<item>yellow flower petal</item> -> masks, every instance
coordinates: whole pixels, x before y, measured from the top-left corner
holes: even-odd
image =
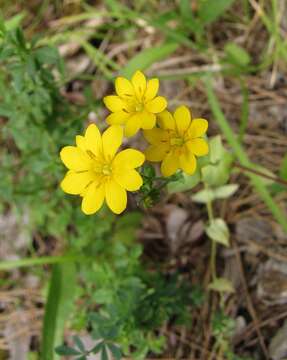
[[[179,167],[179,161],[178,156],[175,151],[170,151],[165,157],[162,162],[161,165],[161,172],[163,176],[167,177],[172,175],[176,172]]]
[[[204,139],[200,138],[194,138],[196,139],[189,140],[186,144],[189,150],[189,151],[197,156],[203,156],[207,154],[209,150],[207,142]]]
[[[79,172],[69,171],[65,176],[60,185],[63,191],[69,194],[76,195],[81,194],[84,190],[95,178],[94,174],[90,171]]]
[[[99,155],[101,152],[102,154],[102,142],[101,135],[99,130],[95,124],[90,124],[86,130],[85,135],[85,145],[88,150],[92,151],[94,155]]]
[[[175,130],[175,121],[172,115],[169,111],[165,110],[164,111],[158,114],[157,113],[158,122],[159,126],[163,129],[168,130]]]
[[[198,119],[193,119],[188,130],[188,133],[191,138],[195,138],[203,136],[206,132],[208,128],[208,124],[207,120],[200,118],[196,118]]]
[[[103,133],[102,138],[103,146],[103,150],[105,158],[107,161],[112,160],[119,147],[121,146],[123,137],[123,128],[117,125],[112,125],[114,126],[111,126]]]
[[[108,206],[115,214],[119,214],[124,211],[127,205],[127,194],[125,189],[118,184],[118,183],[111,179],[105,183],[105,193],[106,201]]]
[[[167,144],[162,144],[158,145],[150,145],[145,151],[146,159],[153,162],[158,162],[163,160],[169,151],[169,145]]]
[[[122,111],[118,111],[120,112],[111,113],[106,119],[106,122],[110,125],[120,125],[124,124],[126,120],[130,117],[130,114],[126,112]]]
[[[165,98],[161,96],[157,96],[152,100],[148,102],[145,104],[146,110],[152,113],[159,113],[166,109],[167,103],[167,102]]]
[[[140,115],[139,114],[135,114],[128,118],[128,119],[125,126],[125,136],[130,137],[134,136],[138,131],[141,127],[142,123],[142,119]]]
[[[132,77],[131,81],[135,91],[136,97],[139,99],[137,100],[141,100],[146,90],[146,80],[145,76],[140,70],[136,71]]]
[[[162,129],[158,128],[154,128],[152,129],[143,131],[144,138],[151,144],[157,145],[162,142],[167,142],[169,138],[168,132]]]
[[[72,146],[67,146],[62,149],[60,153],[60,157],[62,161],[68,169],[78,171],[82,171],[89,170],[91,166],[91,160],[88,155],[83,152],[80,148]]]
[[[142,186],[143,182],[142,178],[136,170],[132,169],[128,170],[126,170],[121,172],[115,173],[114,177],[115,181],[119,183],[120,186],[129,191],[136,191]]]
[[[84,136],[78,135],[76,137],[76,142],[77,148],[78,146],[81,150],[85,151],[87,150],[86,146],[86,142]]]
[[[133,149],[125,149],[117,154],[114,159],[113,162],[113,166],[116,170],[119,169],[126,169],[124,168],[132,169],[136,168],[140,166],[144,163],[145,157],[143,153],[137,150]]]
[[[183,134],[188,128],[190,124],[191,120],[191,115],[189,109],[185,106],[180,106],[175,110],[174,117],[176,125],[177,131],[181,134]]]
[[[103,101],[104,101],[105,106],[112,112],[115,112],[120,111],[124,109],[126,104],[125,103],[119,96],[111,95],[104,97]]]
[[[135,94],[134,89],[130,81],[126,79],[123,77],[117,77],[115,81],[115,88],[116,92],[119,96],[124,98],[127,97],[133,97]]]
[[[179,160],[180,166],[184,172],[190,175],[191,175],[195,172],[196,168],[196,159],[194,155],[190,152],[184,152],[184,153],[180,155]]]
[[[150,129],[154,128],[154,127],[156,123],[156,116],[154,114],[146,112],[144,112],[141,114],[142,122],[142,129]]]
[[[158,91],[159,87],[159,80],[156,78],[148,80],[145,94],[144,95],[144,101],[147,102],[153,99],[156,95]]]
[[[84,194],[81,207],[83,212],[87,215],[93,214],[99,210],[103,204],[105,195],[105,188],[103,184],[99,184],[95,182],[95,183],[90,184]]]

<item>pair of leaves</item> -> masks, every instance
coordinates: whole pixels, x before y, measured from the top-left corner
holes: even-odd
[[[192,198],[193,201],[198,203],[202,203],[206,204],[213,201],[217,199],[224,199],[228,198],[234,194],[237,190],[238,188],[238,184],[227,184],[229,185],[225,185],[215,188],[207,188],[196,193]]]
[[[56,354],[64,356],[79,356],[74,360],[87,360],[89,354],[100,354],[101,360],[109,360],[108,349],[113,356],[114,360],[121,360],[122,354],[120,348],[112,343],[106,343],[105,341],[101,341],[90,350],[85,349],[85,347],[81,339],[77,336],[75,336],[74,341],[77,348],[69,347],[71,346],[62,345],[56,348]]]

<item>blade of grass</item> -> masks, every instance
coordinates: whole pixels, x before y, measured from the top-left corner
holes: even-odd
[[[131,77],[134,72],[139,69],[141,70],[145,70],[155,62],[164,59],[178,48],[178,44],[174,43],[170,43],[168,44],[164,44],[160,46],[145,49],[131,59],[125,66],[121,72],[122,75],[126,77]]]
[[[81,44],[83,48],[94,63],[101,71],[105,77],[109,80],[113,80],[113,75],[112,71],[109,70],[107,66],[108,65],[114,69],[115,70],[119,70],[119,66],[114,62],[111,60],[103,53],[98,49],[92,46],[88,41],[78,39],[79,43]]]
[[[42,336],[41,359],[46,360],[53,360],[60,359],[60,357],[56,355],[54,349],[62,343],[65,323],[71,311],[75,297],[76,281],[76,269],[74,263],[67,263],[65,264],[58,264],[54,265],[51,277],[49,291],[45,309],[44,321],[43,325]]]
[[[241,144],[248,124],[249,110],[249,101],[248,103],[249,92],[247,87],[244,81],[242,79],[241,84],[242,103],[241,114],[239,132],[239,137],[238,137]]]
[[[246,153],[242,147],[237,137],[232,130],[221,109],[220,105],[212,87],[211,81],[211,77],[206,77],[204,80],[206,90],[208,99],[211,109],[218,124],[220,128],[234,152],[241,165],[249,167],[252,167],[252,164],[249,159]],[[254,174],[251,173],[247,174],[250,179],[251,183],[267,206],[273,215],[276,220],[282,227],[287,234],[287,219],[286,217],[273,199],[268,190],[262,181],[260,177]]]
[[[12,260],[2,261],[0,263],[0,271],[6,271],[21,267],[38,266],[61,263],[78,261],[82,261],[86,258],[80,255],[65,255],[63,256],[50,256],[34,258],[28,258],[16,260]]]

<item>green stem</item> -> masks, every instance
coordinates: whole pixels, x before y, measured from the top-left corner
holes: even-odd
[[[234,152],[241,165],[252,168],[252,165],[248,157],[237,138],[224,115],[222,111],[211,84],[211,80],[208,76],[205,80],[205,85],[207,93],[208,100],[216,120],[227,140]],[[283,230],[287,233],[287,222],[286,216],[281,210],[273,199],[271,195],[259,176],[258,175],[251,173],[246,174],[250,179],[251,183],[263,200],[270,210],[277,222],[282,226]]]
[[[212,278],[214,281],[217,277],[216,272],[216,255],[217,251],[216,242],[213,240],[211,240],[211,248],[210,263]],[[213,211],[212,202],[213,201],[209,200],[206,205],[207,209],[208,216],[209,222],[210,223],[214,220],[214,216]],[[208,189],[208,185],[206,184],[205,183],[205,188]]]
[[[85,259],[85,257],[80,255],[66,255],[64,256],[48,256],[36,258],[26,258],[17,260],[13,260],[1,261],[0,264],[0,271],[5,271],[10,270],[21,267],[34,266],[38,266],[50,264],[69,262],[77,261],[81,261]]]

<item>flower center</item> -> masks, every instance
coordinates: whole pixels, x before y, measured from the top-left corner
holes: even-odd
[[[110,164],[105,164],[104,166],[103,164],[102,170],[102,174],[108,176],[110,176],[112,173],[112,169]]]
[[[170,143],[173,147],[173,145],[178,146],[182,146],[184,144],[184,140],[183,138],[175,137],[170,139]]]
[[[142,112],[144,109],[144,104],[140,103],[137,103],[135,107],[136,112]]]

